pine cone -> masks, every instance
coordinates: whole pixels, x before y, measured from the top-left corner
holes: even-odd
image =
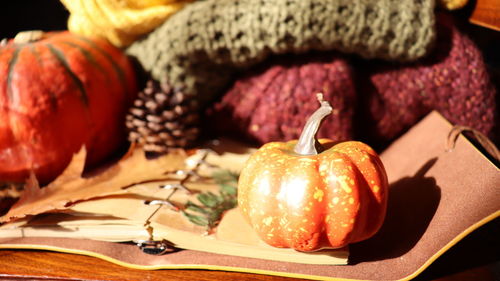
[[[173,148],[185,148],[193,145],[199,134],[199,114],[197,102],[192,96],[184,93],[182,88],[174,88],[166,83],[161,84],[154,80],[149,80],[146,85],[143,91],[139,92],[138,96],[126,117],[126,125],[129,131],[128,137],[131,142],[136,142],[143,145],[145,151],[155,153],[164,153]]]

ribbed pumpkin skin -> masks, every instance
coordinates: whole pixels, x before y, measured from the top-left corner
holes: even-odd
[[[87,151],[87,165],[93,165],[103,160],[116,150],[125,139],[124,116],[136,93],[136,78],[131,64],[127,58],[120,50],[103,40],[84,38],[66,32],[46,33],[42,39],[36,42],[19,44],[11,41],[0,48],[0,181],[23,181],[28,175],[32,168],[41,184],[51,181],[67,166],[73,154],[85,144]]]
[[[336,144],[330,140],[323,139],[319,141],[328,149],[316,155],[298,155],[293,151],[296,141],[284,142],[273,142],[265,144],[249,158],[241,172],[238,184],[238,205],[243,215],[263,241],[274,247],[291,248],[301,251],[312,251],[324,248],[340,248],[352,243],[367,239],[375,234],[380,228],[385,218],[388,195],[388,184],[386,172],[376,152],[364,143],[353,141],[343,142]]]

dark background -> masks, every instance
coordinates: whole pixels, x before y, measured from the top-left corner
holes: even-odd
[[[0,39],[7,38],[13,38],[19,31],[34,30],[42,30],[46,31],[57,30],[63,30],[67,29],[66,23],[69,15],[68,11],[64,7],[59,0],[12,0],[7,1],[2,1],[0,8]]]

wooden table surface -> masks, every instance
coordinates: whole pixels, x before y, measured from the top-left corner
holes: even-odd
[[[281,280],[285,281],[294,279],[284,277],[230,272],[199,270],[162,270],[148,271],[125,268],[96,258],[86,256],[42,251],[26,251],[0,250],[0,280],[153,280],[268,280]],[[471,280],[495,281],[491,265],[485,265],[439,276],[438,270],[430,268],[417,279],[424,280],[459,281]]]
[[[44,251],[26,250],[0,250],[0,280],[135,280],[263,280],[281,280],[285,281],[294,279],[284,277],[220,271],[196,270],[159,270],[149,271],[126,268],[97,258],[87,256]],[[500,242],[498,238],[500,233],[500,220],[497,219],[475,231],[449,250],[418,276],[416,280],[465,281],[491,281],[500,280]]]

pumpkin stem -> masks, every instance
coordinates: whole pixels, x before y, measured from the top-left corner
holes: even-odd
[[[39,30],[33,30],[29,31],[24,31],[17,33],[13,40],[14,44],[23,44],[35,42],[40,40],[44,38],[45,34],[43,31]]]
[[[317,98],[320,103],[320,107],[310,116],[305,125],[298,141],[294,148],[294,152],[301,155],[315,155],[324,150],[315,137],[318,130],[323,119],[332,112],[332,108],[328,101],[324,101],[322,93],[317,93]]]

